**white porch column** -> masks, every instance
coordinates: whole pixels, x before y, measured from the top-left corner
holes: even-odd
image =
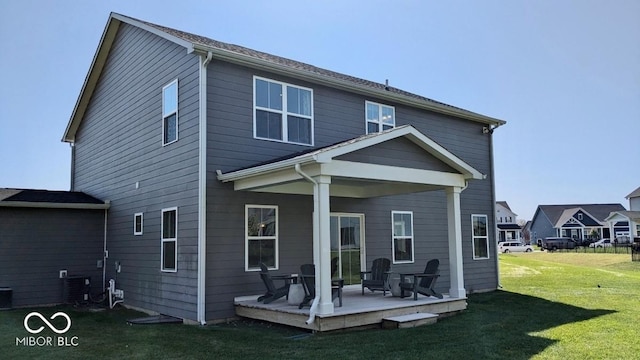
[[[461,214],[460,199],[460,194],[463,188],[457,187],[446,188],[447,202],[448,236],[450,272],[450,286],[449,293],[451,297],[456,298],[466,297],[466,291],[464,287],[463,259],[462,252]]]
[[[615,226],[614,221],[609,221],[608,224],[609,229],[610,233],[610,235],[609,237],[612,243],[615,237],[614,224]],[[601,238],[604,238],[604,234],[602,234]],[[631,225],[630,221],[629,224],[630,225]]]
[[[318,314],[332,314],[334,311],[331,288],[331,254],[330,231],[330,190],[331,176],[318,176],[313,179],[317,182],[317,191],[314,195],[314,200],[318,206],[318,212],[317,216],[318,224],[319,248],[319,263],[316,263],[316,294],[320,294],[320,300],[318,306]]]

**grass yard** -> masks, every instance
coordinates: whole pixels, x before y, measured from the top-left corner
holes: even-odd
[[[441,320],[435,325],[403,330],[366,330],[314,335],[290,328],[249,321],[203,327],[184,325],[126,325],[126,319],[144,316],[138,312],[122,309],[96,313],[69,307],[13,310],[0,312],[0,358],[13,359],[251,359],[422,359],[429,358],[464,359],[640,359],[640,263],[631,263],[629,255],[535,252],[530,254],[500,255],[502,289],[491,293],[470,295],[468,310],[456,316]],[[23,325],[24,316],[35,309],[48,318],[57,311],[65,311],[72,320],[72,327],[64,336],[69,340],[76,335],[77,346],[16,346],[16,339],[29,335]],[[37,336],[58,336],[47,328]],[[37,318],[30,321],[34,328],[44,324]],[[58,328],[64,327],[57,318],[52,321]]]

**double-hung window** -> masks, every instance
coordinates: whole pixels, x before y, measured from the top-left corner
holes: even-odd
[[[413,212],[409,211],[392,211],[393,239],[393,263],[412,263],[414,260],[413,221]]]
[[[162,210],[161,225],[161,270],[168,272],[177,272],[177,230],[178,218],[177,207]]]
[[[245,268],[247,270],[260,270],[260,263],[264,263],[269,268],[274,269],[278,268],[278,206],[253,205],[245,205],[246,219]]]
[[[395,109],[394,107],[368,101],[365,102],[366,114],[366,126],[367,134],[371,133],[375,133],[390,129],[395,127]]]
[[[477,215],[473,214],[475,215],[471,215],[472,221],[472,231],[473,253],[473,259],[489,259],[489,251],[488,247],[489,243],[488,238],[488,219],[487,215]]]
[[[255,77],[254,82],[254,138],[286,142],[307,145],[313,145],[313,90],[281,82]]]
[[[178,140],[178,80],[176,79],[164,87],[162,92],[163,98],[162,112],[163,114],[163,145],[169,144]]]

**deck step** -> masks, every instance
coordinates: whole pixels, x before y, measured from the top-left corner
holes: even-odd
[[[383,318],[382,324],[383,328],[390,329],[408,328],[420,326],[433,324],[437,322],[438,315],[430,313],[413,313],[411,314],[403,315],[391,317]]]

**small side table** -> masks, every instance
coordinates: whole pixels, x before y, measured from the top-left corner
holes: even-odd
[[[401,274],[389,272],[389,280],[388,285],[389,283],[389,289],[393,297],[401,297],[401,291],[400,284],[401,280],[400,275]],[[411,291],[405,290],[405,296],[410,296],[412,292]]]

